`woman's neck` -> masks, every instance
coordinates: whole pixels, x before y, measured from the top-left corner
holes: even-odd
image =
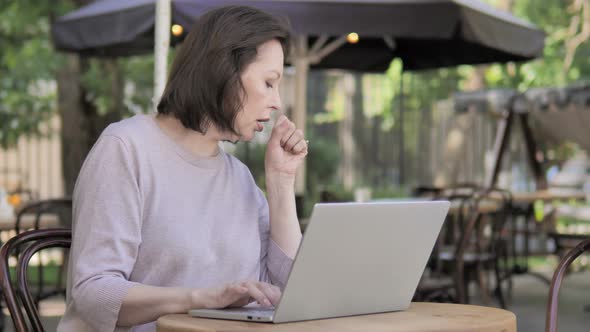
[[[179,119],[171,115],[157,114],[154,117],[159,128],[170,138],[193,154],[202,157],[215,157],[219,152],[219,143],[223,138],[213,126],[204,134],[191,129],[185,128],[182,124]]]

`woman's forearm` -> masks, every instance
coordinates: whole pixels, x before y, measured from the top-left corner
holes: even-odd
[[[266,175],[266,182],[268,197],[270,221],[270,231],[272,240],[291,258],[295,258],[301,239],[301,231],[296,213],[294,183],[294,177],[279,174],[275,175]]]
[[[218,287],[204,288],[157,287],[153,286],[139,285],[132,287],[125,296],[118,316],[117,325],[126,327],[143,324],[154,321],[163,315],[177,313],[185,313],[191,309],[207,309],[243,306],[254,300],[263,305],[276,305],[281,297],[280,290],[275,286],[262,282],[248,280],[223,285]]]
[[[117,324],[119,326],[131,326],[148,323],[156,320],[161,316],[174,313],[185,313],[191,309],[206,307],[206,300],[204,294],[197,289],[193,289],[176,287],[159,287],[143,285],[138,285],[131,288],[124,298],[119,314]]]

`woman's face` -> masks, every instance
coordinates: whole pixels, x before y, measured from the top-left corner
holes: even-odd
[[[282,47],[278,40],[271,40],[258,47],[256,59],[250,64],[246,68],[242,74],[241,78],[245,93],[243,108],[238,114],[235,121],[235,130],[239,135],[238,140],[248,141],[254,138],[255,132],[259,132],[263,130],[263,122],[269,121],[272,112],[281,108],[281,102],[279,92],[279,86],[283,73],[283,69],[284,57]]]

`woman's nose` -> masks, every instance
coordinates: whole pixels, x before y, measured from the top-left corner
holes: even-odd
[[[280,110],[282,106],[280,94],[279,95],[278,91],[274,94],[273,99],[271,105],[271,107],[275,110]]]

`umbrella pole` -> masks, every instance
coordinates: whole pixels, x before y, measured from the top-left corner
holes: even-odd
[[[308,49],[307,42],[307,36],[301,35],[295,36],[294,51],[295,77],[295,102],[293,116],[293,120],[297,128],[303,131],[305,136],[306,128],[306,103],[307,97],[306,92],[309,67]],[[305,159],[297,171],[296,178],[295,187],[298,217],[302,216],[303,203],[303,199],[305,191],[305,183],[306,163]]]
[[[167,61],[170,42],[171,9],[171,0],[157,0],[156,5],[155,28],[154,64],[154,83],[153,110],[155,111],[165,87],[167,76]]]
[[[401,186],[405,183],[404,178],[405,177],[404,160],[405,155],[404,154],[404,108],[404,82],[403,78],[404,76],[403,63],[402,68],[400,73],[399,102],[399,163],[399,185]]]

